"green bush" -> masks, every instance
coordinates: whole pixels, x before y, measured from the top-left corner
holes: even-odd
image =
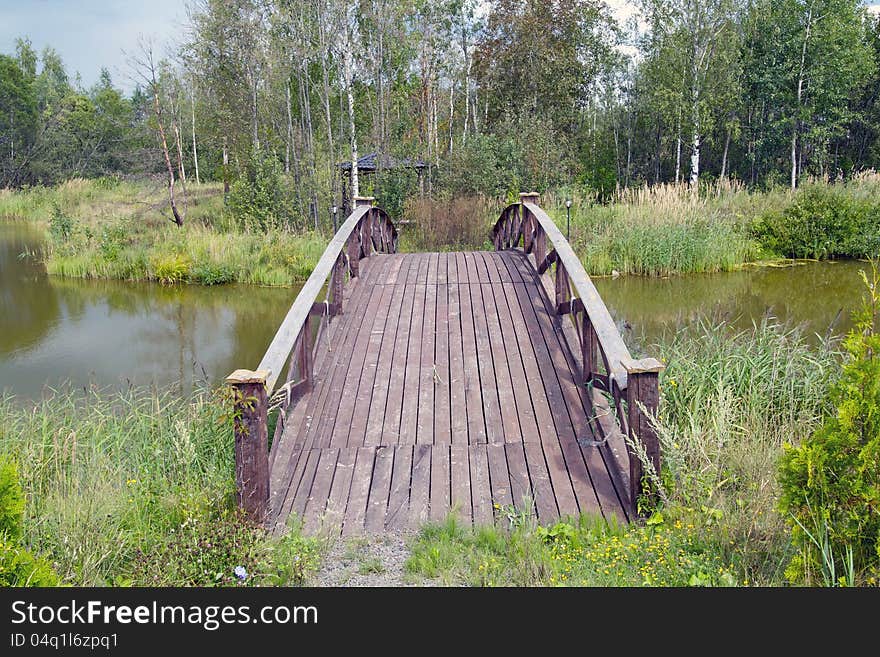
[[[52,212],[50,220],[50,233],[54,241],[58,243],[63,243],[70,239],[74,228],[74,221],[62,212],[58,203],[53,203],[52,208]]]
[[[35,556],[18,544],[22,535],[22,524],[25,502],[24,494],[18,479],[17,467],[10,459],[0,459],[0,586],[54,586],[58,584],[58,578],[47,561]]]
[[[193,266],[189,274],[189,278],[193,282],[205,285],[217,285],[230,283],[236,281],[236,272],[232,267],[226,264],[209,262],[206,262]]]
[[[876,218],[880,209],[880,199],[874,194],[864,195],[842,186],[838,187],[827,185],[809,185],[799,192],[792,203],[783,209],[767,211],[758,216],[751,225],[752,234],[770,254],[789,257],[823,259],[838,256],[862,257],[876,255],[880,246],[880,229],[877,225]]]
[[[20,539],[22,531],[22,520],[25,503],[24,495],[18,480],[18,474],[16,466],[11,460],[4,459],[0,461],[0,534],[4,535],[9,539],[15,541]]]
[[[233,183],[228,198],[228,206],[241,227],[257,229],[264,232],[269,229],[276,228],[289,227],[291,217],[289,209],[292,205],[283,186],[281,172],[278,161],[270,155],[256,152],[252,156],[242,177]]]
[[[825,585],[875,582],[880,573],[880,354],[880,336],[876,331],[880,278],[875,264],[871,281],[862,273],[868,292],[868,303],[855,317],[855,326],[843,343],[848,356],[839,380],[830,390],[837,411],[828,417],[819,429],[798,446],[787,446],[780,461],[781,509],[790,519],[794,544],[799,549],[785,573],[792,580],[813,583],[820,572]]]
[[[21,586],[43,587],[59,585],[59,580],[57,575],[46,560],[36,557],[28,551],[6,538],[0,532],[0,587]]]

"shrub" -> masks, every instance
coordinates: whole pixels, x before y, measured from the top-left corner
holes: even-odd
[[[488,244],[490,228],[500,211],[498,205],[481,196],[472,196],[441,200],[415,197],[408,200],[404,216],[413,223],[401,227],[401,239],[407,249],[427,251],[457,249],[468,250],[485,248]]]
[[[58,578],[48,563],[43,559],[36,557],[18,544],[22,535],[22,521],[25,503],[25,497],[18,479],[17,467],[10,459],[0,459],[0,586],[53,586],[58,584]]]
[[[231,266],[220,263],[206,262],[194,266],[190,272],[189,276],[191,281],[206,285],[217,285],[230,283],[236,281],[236,274],[234,270]]]
[[[18,480],[18,472],[14,462],[3,458],[0,462],[0,534],[4,535],[9,539],[15,541],[20,539],[22,531],[21,526],[25,503],[24,495]]]
[[[876,255],[880,246],[880,234],[875,219],[880,208],[880,201],[875,194],[861,194],[860,190],[821,184],[811,184],[802,189],[788,207],[762,213],[753,222],[751,228],[752,235],[772,254],[797,258],[813,258],[820,259],[838,256],[851,256],[855,257]]]
[[[44,587],[59,585],[58,575],[52,570],[51,565],[44,559],[36,557],[31,553],[0,534],[0,587],[21,586]]]
[[[837,408],[810,437],[798,446],[788,445],[780,461],[780,478],[782,486],[781,509],[788,516],[798,554],[792,559],[786,574],[791,580],[812,583],[819,572],[825,585],[850,584],[876,580],[880,574],[880,353],[880,336],[877,332],[876,320],[880,295],[880,276],[875,263],[871,282],[862,274],[869,293],[864,309],[855,314],[855,326],[844,342],[847,357],[840,380],[831,388],[831,397]]]
[[[283,187],[280,168],[276,158],[256,151],[252,156],[246,168],[244,175],[232,185],[228,199],[228,206],[241,227],[257,229],[263,231],[273,228],[287,227],[291,218],[288,208],[292,206]]]
[[[50,233],[54,241],[58,243],[63,243],[70,239],[73,232],[74,225],[74,221],[62,212],[57,202],[52,204],[52,212],[50,220]]]
[[[164,284],[173,284],[185,281],[189,275],[190,261],[186,256],[180,255],[174,255],[162,254],[155,257],[151,263],[154,273],[154,278]]]

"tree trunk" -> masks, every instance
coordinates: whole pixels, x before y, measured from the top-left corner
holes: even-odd
[[[791,148],[791,190],[796,189],[798,178],[798,138],[800,118],[799,116],[802,102],[804,77],[808,42],[810,38],[812,23],[812,16],[813,8],[810,4],[807,11],[807,17],[801,55],[800,64],[797,82],[797,91],[795,113],[793,118]]]
[[[174,222],[179,227],[183,227],[183,220],[177,208],[174,195],[175,178],[162,119],[162,115],[159,97],[158,83],[155,77],[155,71],[152,71],[153,77],[153,84],[154,110],[157,120],[157,124],[164,157],[169,178],[169,182],[168,187],[170,204],[174,218]]]
[[[193,159],[196,179],[196,183],[200,185],[200,179],[197,147],[196,134],[195,103],[194,105],[194,86],[192,86],[191,90],[192,128]]]
[[[349,36],[346,41],[344,49],[343,63],[348,109],[350,139],[351,163],[351,190],[352,198],[359,196],[358,166],[357,165],[358,155],[357,140],[355,126],[355,109],[352,85],[352,48],[351,37]]]
[[[727,176],[727,172],[728,158],[729,148],[731,137],[731,131],[729,127],[726,132],[725,145],[724,145],[721,170],[720,177],[723,181]]]
[[[227,138],[225,135],[223,138],[222,154],[223,170],[224,192],[224,200],[228,195],[230,190],[229,173],[229,158]]]
[[[290,174],[290,157],[292,145],[293,132],[291,104],[290,85],[289,75],[285,86],[286,100],[287,136],[285,146],[285,159],[284,168],[285,174]]]
[[[681,162],[682,144],[681,121],[681,107],[678,108],[677,126],[676,149],[675,183],[679,184],[681,177]]]
[[[176,147],[178,159],[178,167],[182,184],[186,184],[186,175],[182,151],[181,137],[179,128],[176,122],[171,124],[175,134]]]

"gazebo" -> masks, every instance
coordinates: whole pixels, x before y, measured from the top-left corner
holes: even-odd
[[[358,174],[366,176],[372,175],[381,170],[404,169],[413,169],[417,172],[420,193],[424,193],[424,170],[428,168],[428,164],[422,160],[406,158],[395,158],[389,155],[372,152],[357,159]],[[352,207],[349,181],[352,164],[350,160],[337,163],[341,181],[343,218],[351,212]]]

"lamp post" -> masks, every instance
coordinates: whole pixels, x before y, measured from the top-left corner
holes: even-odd
[[[570,209],[572,205],[572,199],[566,199],[565,203],[567,214],[567,222],[566,227],[567,225],[566,239],[570,241]]]
[[[335,205],[333,205],[331,210],[333,217],[333,230],[334,236],[337,231],[337,217],[338,207]]]

